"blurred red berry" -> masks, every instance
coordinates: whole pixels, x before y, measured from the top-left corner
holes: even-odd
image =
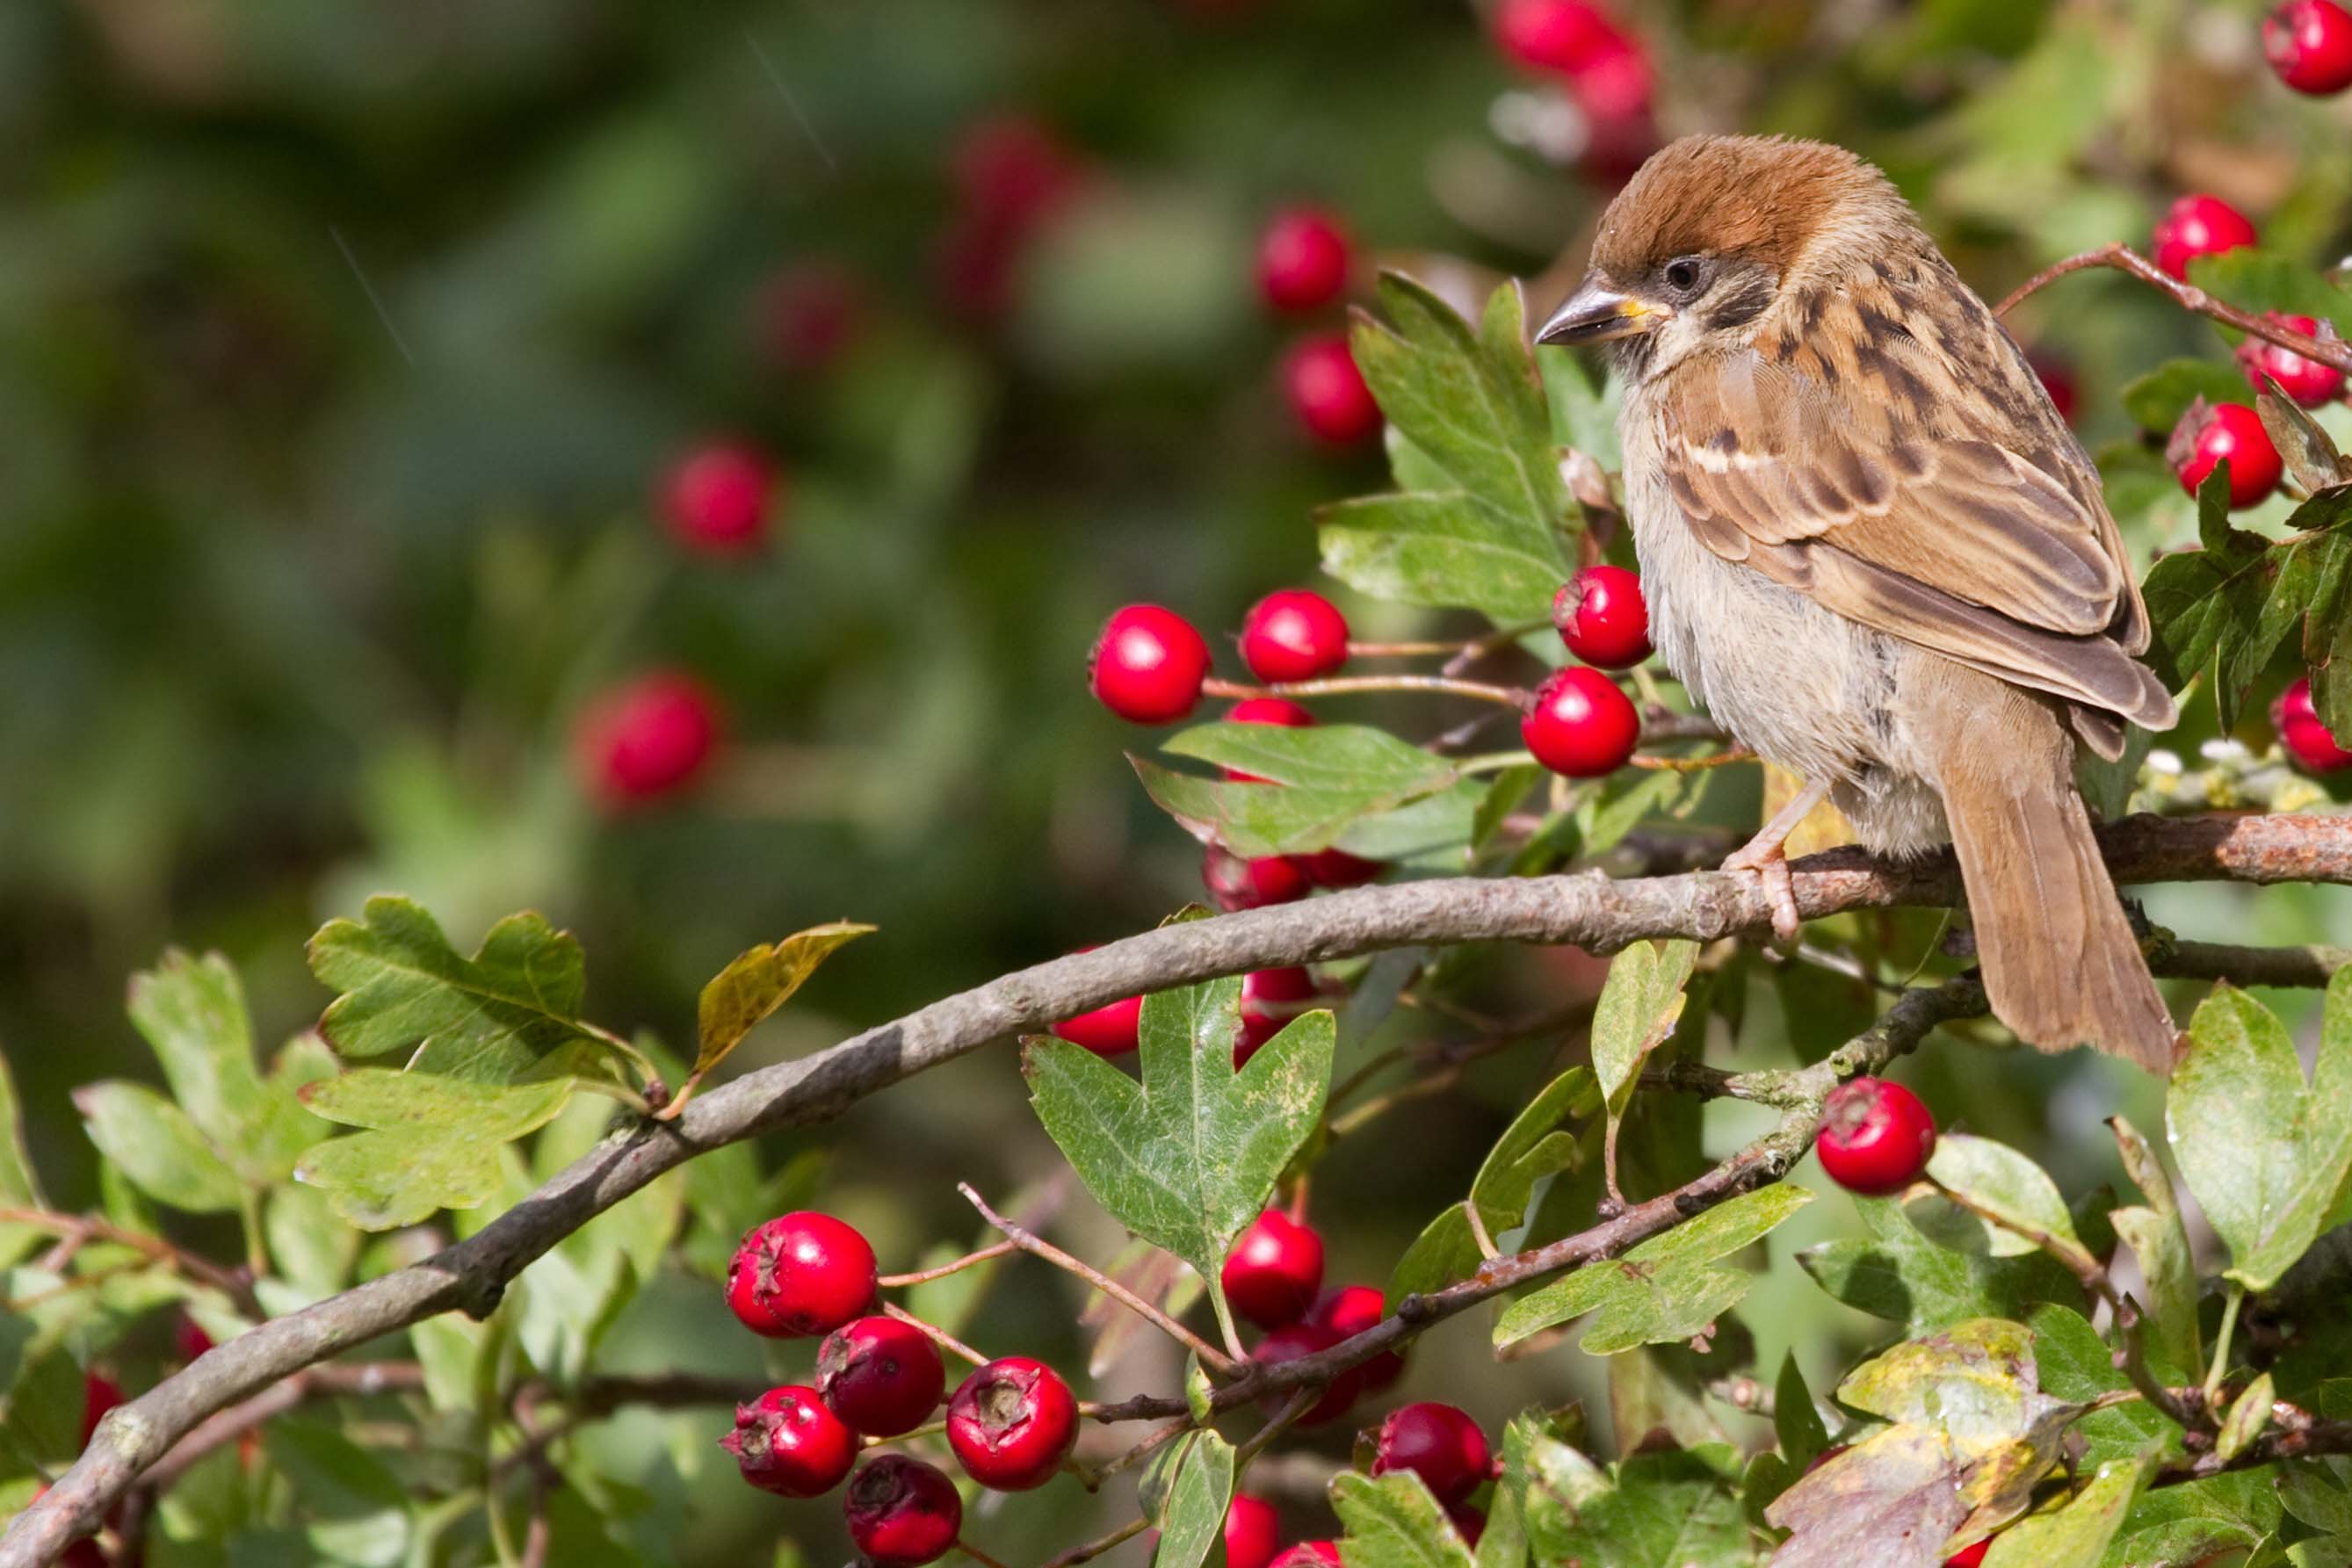
[[[831,261],[816,260],[788,267],[774,274],[761,288],[759,306],[761,336],[770,358],[782,369],[801,372],[818,373],[835,364],[862,330],[865,308],[857,279],[847,268]]]
[[[1992,1539],[1989,1535],[1945,1559],[1944,1568],[1980,1568],[1990,1550]]]
[[[794,1385],[771,1389],[752,1404],[737,1406],[734,1428],[720,1439],[720,1446],[735,1457],[743,1479],[754,1487],[787,1498],[811,1498],[828,1492],[846,1477],[854,1462],[858,1444],[853,1431],[821,1401],[814,1388]]]
[[[96,1371],[86,1371],[84,1376],[84,1406],[81,1424],[81,1447],[87,1448],[104,1416],[127,1402],[124,1391],[110,1376]]]
[[[1598,6],[1584,0],[1507,0],[1494,12],[1493,31],[1496,42],[1506,55],[1519,65],[1537,70],[1572,73],[1581,68],[1619,36],[1613,21]]]
[[[1296,857],[1310,882],[1320,888],[1341,889],[1360,886],[1377,879],[1386,869],[1385,862],[1357,856],[1337,848],[1328,849]]]
[[[614,808],[642,804],[674,794],[694,781],[712,758],[720,736],[718,703],[699,682],[681,671],[653,672],[603,695],[584,711],[577,730],[577,755],[589,791]]]
[[[1864,1075],[1842,1084],[1829,1095],[1816,1145],[1825,1173],[1849,1191],[1866,1196],[1883,1196],[1900,1191],[1920,1177],[1936,1145],[1937,1131],[1932,1114],[1914,1092],[1899,1084]]]
[[[1053,1369],[1030,1357],[1002,1357],[977,1369],[958,1387],[950,1402],[946,1431],[950,1445],[965,1471],[985,1487],[1004,1491],[1030,1490],[1051,1479],[1076,1441],[1077,1404],[1066,1383]]]
[[[1655,134],[1650,121],[1655,79],[1646,47],[1637,37],[1612,27],[1581,63],[1569,73],[1570,92],[1594,126],[1596,145],[1606,139],[1602,128],[1621,137],[1637,130],[1653,141]]]
[[[1297,857],[1271,856],[1244,859],[1213,844],[1205,851],[1202,870],[1203,884],[1219,908],[1233,911],[1289,902],[1306,897],[1312,888]]]
[[[1234,704],[1224,716],[1226,722],[1271,725],[1286,727],[1312,727],[1318,723],[1312,713],[1298,704],[1279,696],[1262,696],[1244,699]]]
[[[1251,1353],[1253,1361],[1264,1365],[1276,1365],[1330,1349],[1339,1342],[1330,1329],[1312,1321],[1302,1321],[1271,1330],[1261,1338]],[[1352,1369],[1335,1377],[1323,1396],[1299,1417],[1297,1425],[1308,1427],[1327,1425],[1345,1416],[1361,1392],[1361,1375]],[[1266,1394],[1260,1400],[1261,1408],[1271,1414],[1279,1412],[1290,1402],[1291,1391]]]
[[[2229,204],[2211,195],[2192,193],[2178,197],[2156,226],[2153,236],[2154,260],[2160,268],[2176,278],[2186,279],[2191,260],[2256,244],[2256,232],[2251,222]]]
[[[1235,1495],[1232,1500],[1223,1526],[1225,1568],[1269,1568],[1278,1548],[1279,1519],[1274,1504],[1244,1493]]]
[[[845,1519],[851,1540],[870,1568],[920,1568],[947,1553],[961,1529],[962,1505],[954,1483],[939,1469],[900,1454],[886,1453],[869,1461],[852,1480],[845,1497]]]
[[[2275,390],[2302,407],[2316,408],[2344,394],[2347,380],[2344,371],[2250,335],[2240,343],[2235,355],[2256,392]],[[2331,323],[2324,324],[2313,317],[2270,312],[2270,320],[2321,340],[2341,342]]]
[[[1187,716],[1197,704],[1210,664],[1209,649],[1198,631],[1180,614],[1155,604],[1134,604],[1113,612],[1089,654],[1090,684],[1095,696],[1113,713],[1136,724],[1165,724]]]
[[[2037,348],[2027,352],[2028,361],[2061,418],[2072,425],[2079,405],[2079,387],[2072,363],[2063,356],[2052,350]]]
[[[774,466],[758,451],[738,443],[718,442],[698,447],[680,460],[667,475],[662,484],[662,510],[672,532],[686,547],[708,554],[738,555],[754,549],[763,541],[780,481]]]
[[[1486,1523],[1486,1514],[1468,1504],[1458,1504],[1447,1510],[1447,1518],[1465,1544],[1475,1547],[1480,1543]]]
[[[2334,0],[2285,0],[2266,17],[2262,31],[2265,55],[2279,80],[2296,91],[2315,95],[2331,95],[2352,86],[2352,13]]]
[[[1294,1221],[1279,1210],[1267,1209],[1242,1234],[1222,1266],[1221,1280],[1227,1300],[1236,1312],[1262,1328],[1281,1328],[1303,1318],[1320,1291],[1324,1264],[1324,1243],[1317,1230]]]
[[[193,1362],[214,1348],[215,1343],[210,1334],[185,1312],[182,1311],[175,1317],[173,1329],[174,1349],[183,1361]]]
[[[1311,1311],[1310,1319],[1331,1332],[1336,1341],[1343,1341],[1379,1325],[1387,1316],[1383,1293],[1377,1287],[1352,1283],[1328,1291]],[[1403,1354],[1399,1351],[1387,1351],[1366,1362],[1358,1370],[1363,1391],[1377,1394],[1394,1385],[1404,1370]]]
[[[826,1406],[853,1430],[869,1437],[894,1437],[913,1429],[929,1420],[944,1391],[944,1367],[938,1347],[919,1328],[895,1318],[877,1314],[856,1320],[831,1333],[821,1346],[816,1365],[816,1386]]]
[[[1351,250],[1347,234],[1331,215],[1312,207],[1297,207],[1276,214],[1262,235],[1257,255],[1257,275],[1260,289],[1267,304],[1278,310],[1297,312],[1314,310],[1337,298],[1346,287]]]
[[[1522,740],[1541,766],[1570,778],[1600,778],[1624,765],[1633,757],[1639,736],[1640,718],[1632,702],[1606,674],[1586,666],[1570,666],[1555,672],[1537,691],[1521,723]]]
[[[1239,1013],[1240,1030],[1233,1057],[1236,1071],[1246,1064],[1258,1050],[1309,1006],[1318,993],[1311,975],[1304,967],[1289,967],[1252,972],[1244,977]]]
[[[1269,683],[1307,681],[1328,674],[1343,666],[1348,655],[1349,626],[1341,612],[1326,598],[1307,589],[1285,589],[1265,596],[1246,613],[1239,644],[1244,662],[1257,679]]]
[[[1286,1550],[1271,1564],[1271,1568],[1321,1568],[1340,1563],[1342,1560],[1337,1543],[1328,1540],[1317,1540],[1296,1544]]]
[[[1609,670],[1629,669],[1652,654],[1646,603],[1638,575],[1619,566],[1599,565],[1582,569],[1557,591],[1552,608],[1552,621],[1569,652],[1588,664]]]
[[[2186,491],[2193,497],[2219,464],[2226,458],[2229,464],[2228,491],[2231,507],[2241,509],[2259,504],[2275,489],[2284,474],[2284,464],[2254,409],[2239,403],[2209,404],[2200,397],[2183,415],[2168,441],[2166,455]]]
[[[1280,377],[1291,408],[1303,427],[1317,439],[1333,445],[1351,445],[1376,434],[1381,427],[1381,411],[1354,361],[1346,338],[1337,333],[1307,338],[1294,345],[1283,361]]]
[[[794,1211],[761,1224],[747,1234],[732,1257],[726,1283],[727,1299],[738,1320],[756,1333],[773,1338],[811,1337],[830,1333],[862,1314],[874,1301],[877,1274],[875,1254],[861,1232],[834,1217],[813,1211]]]
[[[2307,771],[2321,774],[2336,772],[2352,765],[2352,750],[2340,746],[2317,714],[2308,677],[2299,677],[2284,691],[2271,709],[2272,724],[2282,744],[2297,766]]]
[[[985,120],[967,128],[953,153],[953,182],[965,212],[990,222],[1017,227],[1034,223],[1064,204],[1082,181],[1082,162],[1051,130],[1031,118],[1011,115]]]

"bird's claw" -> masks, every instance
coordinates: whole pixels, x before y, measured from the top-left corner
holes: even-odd
[[[1758,875],[1770,912],[1771,925],[1776,939],[1784,945],[1795,942],[1802,922],[1794,894],[1792,875],[1785,852],[1778,844],[1766,851],[1750,847],[1735,852],[1721,864],[1723,872],[1752,872]]]

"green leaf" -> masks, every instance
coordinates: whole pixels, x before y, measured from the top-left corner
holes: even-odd
[[[1937,1184],[1972,1203],[1982,1214],[1933,1193],[1906,1204],[1906,1212],[1924,1236],[1956,1250],[2000,1257],[2017,1256],[2038,1249],[2027,1232],[2040,1232],[2063,1254],[2093,1263],[2076,1233],[2066,1206],[2053,1181],[2028,1156],[1994,1140],[1961,1134],[1946,1134],[1938,1139],[1926,1172]]]
[[[1596,1097],[1591,1071],[1580,1064],[1557,1076],[1521,1110],[1487,1154],[1473,1181],[1469,1198],[1491,1239],[1523,1224],[1536,1181],[1567,1166],[1574,1158],[1575,1140],[1554,1131],[1571,1115],[1591,1113]],[[1469,1276],[1484,1259],[1463,1204],[1454,1203],[1435,1216],[1400,1260],[1391,1277],[1387,1300],[1391,1312],[1406,1295],[1431,1292]]]
[[[242,1185],[181,1108],[146,1086],[119,1082],[103,1082],[77,1088],[72,1096],[92,1143],[145,1194],[162,1203],[190,1212],[227,1212],[238,1209],[243,1198]]]
[[[1555,444],[1585,454],[1612,474],[1624,467],[1617,423],[1624,398],[1623,382],[1612,371],[1601,375],[1597,385],[1570,350],[1539,345],[1534,352],[1546,392]]]
[[[725,1059],[754,1027],[782,1006],[834,951],[857,937],[874,932],[875,926],[850,923],[832,923],[800,931],[775,943],[751,948],[728,964],[701,991],[698,1009],[698,1054],[690,1077],[698,1079]]]
[[[2252,407],[2255,391],[2232,363],[2208,360],[2177,359],[2167,362],[2127,383],[2120,395],[2124,410],[2141,428],[2158,435],[2168,435],[2195,400],[2200,396],[2210,403],[2236,403]]]
[[[1735,1197],[1632,1249],[1621,1258],[1589,1264],[1515,1302],[1502,1312],[1494,1334],[1495,1344],[1504,1346],[1592,1311],[1598,1314],[1580,1343],[1589,1354],[1609,1354],[1646,1343],[1669,1343],[1695,1336],[1745,1295],[1753,1279],[1744,1271],[1721,1266],[1718,1260],[1761,1239],[1813,1197],[1807,1189],[1780,1184]]]
[[[1422,762],[1410,776],[1395,767],[1368,775],[1335,777],[1330,783],[1290,786],[1215,780],[1177,771],[1132,755],[1129,759],[1151,800],[1189,829],[1245,856],[1310,852],[1331,846],[1352,823],[1437,793],[1454,781],[1451,767],[1422,751]],[[1353,729],[1357,736],[1379,736],[1379,731],[1349,727],[1292,730],[1270,726],[1218,726],[1206,728],[1259,729],[1288,735],[1318,735]],[[1394,747],[1405,744],[1382,736]]]
[[[2024,1323],[1983,1318],[1956,1325],[1937,1334],[1900,1343],[1851,1372],[1836,1390],[1840,1403],[1899,1424],[1933,1427],[1962,1448],[1978,1448],[2022,1435],[2050,1408],[2063,1403],[2041,1396],[2032,1332]]]
[[[2271,1289],[2316,1238],[2352,1164],[2352,969],[2336,975],[2326,992],[2314,1082],[2306,1088],[2298,1055],[2280,1021],[2247,994],[2222,983],[2198,1009],[2191,1023],[2189,1049],[2172,1080],[2167,1104],[2168,1138],[2189,1186],[2232,1254],[2229,1277],[2256,1291]]]
[[[1473,1556],[1419,1475],[1407,1471],[1373,1478],[1353,1471],[1343,1471],[1331,1480],[1330,1502],[1347,1534],[1339,1545],[1344,1568],[1475,1568]]]
[[[2282,1508],[2266,1469],[2234,1472],[2144,1491],[2134,1502],[2102,1562],[2102,1568],[2145,1568],[2147,1564],[2195,1563],[2214,1553],[2256,1545],[2279,1526]]]
[[[2109,1119],[2126,1173],[2147,1199],[2147,1206],[2111,1209],[2109,1220],[2139,1262],[2148,1299],[2143,1314],[2158,1354],[2193,1382],[2203,1377],[2202,1340],[2197,1313],[2198,1286],[2190,1245],[2171,1182],[2152,1145],[2121,1115]]]
[[[1569,1509],[1531,1511],[1531,1539],[1538,1563],[1551,1564],[1580,1563],[1611,1568],[1732,1568],[1758,1562],[1745,1511],[1737,1490],[1738,1456],[1726,1445],[1709,1444],[1696,1449],[1643,1452],[1613,1466],[1604,1489],[1589,1486]]]
[[[2291,522],[2296,536],[2276,543],[2226,525],[2226,491],[2210,478],[2200,494],[2202,548],[2167,555],[2157,562],[2142,586],[2157,637],[2150,655],[2174,689],[2210,667],[2224,727],[2234,724],[2239,704],[2288,636],[2301,633],[2308,656],[2336,635],[2348,576],[2352,578],[2352,538],[2343,525],[2352,521],[2352,486],[2324,492],[2298,509]]]
[[[273,1466],[292,1484],[295,1509],[307,1526],[308,1542],[318,1557],[364,1568],[391,1568],[405,1556],[409,1529],[407,1492],[396,1477],[380,1462],[331,1427],[282,1418],[265,1427],[262,1438]]]
[[[2257,1376],[2230,1406],[2214,1445],[2215,1457],[2223,1463],[2236,1458],[2263,1432],[2271,1419],[2275,1391],[2271,1375],[2266,1372]]]
[[[1633,943],[1612,958],[1593,1017],[1591,1048],[1593,1068],[1603,1094],[1610,1119],[1609,1143],[1612,1167],[1617,1126],[1631,1098],[1643,1060],[1673,1032],[1685,1009],[1684,988],[1695,967],[1699,945],[1690,940]]]
[[[1238,1026],[1239,979],[1226,978],[1148,996],[1139,1019],[1141,1082],[1084,1049],[1047,1036],[1024,1041],[1024,1066],[1039,1119],[1097,1202],[1128,1229],[1183,1259],[1207,1281],[1222,1323],[1229,1317],[1217,1275],[1233,1241],[1256,1217],[1282,1171],[1318,1124],[1328,1087],[1336,1025],[1328,1010],[1310,1011],[1293,1020],[1236,1072],[1231,1062]]]
[[[1773,1420],[1779,1451],[1800,1472],[1815,1456],[1829,1448],[1829,1436],[1792,1350],[1786,1354],[1775,1385]]]
[[[506,1086],[425,1072],[357,1069],[305,1091],[310,1110],[335,1122],[369,1130],[314,1145],[301,1159],[296,1175],[326,1192],[338,1213],[362,1228],[382,1231],[420,1222],[440,1209],[468,1209],[486,1202],[499,1186],[499,1152],[504,1145],[545,1124],[562,1111],[574,1090],[570,1081]]]
[[[1104,1273],[1141,1299],[1156,1302],[1172,1317],[1180,1318],[1202,1297],[1202,1278],[1171,1254],[1147,1241],[1134,1239],[1103,1269]],[[1116,1365],[1150,1328],[1148,1321],[1108,1294],[1094,1292],[1080,1312],[1077,1324],[1094,1334],[1087,1359],[1089,1376],[1101,1377]],[[919,1267],[928,1268],[961,1256],[967,1249],[946,1245],[937,1260],[927,1260]],[[943,1278],[959,1281],[990,1269],[982,1263]],[[954,1324],[919,1312],[925,1320],[951,1333],[960,1332]]]
[[[1321,567],[1327,574],[1374,598],[1429,608],[1465,608],[1481,612],[1500,626],[1538,620],[1545,616],[1567,572],[1556,551],[1529,547],[1496,529],[1489,514],[1465,491],[1442,490],[1373,496],[1323,506],[1315,512]]]
[[[2049,1568],[2060,1564],[2088,1564],[2097,1562],[2105,1552],[2147,1482],[2153,1468],[2153,1457],[2113,1459],[2097,1469],[2089,1484],[2057,1509],[2029,1516],[1994,1537],[1983,1568]]]
[[[289,1085],[262,1079],[255,1065],[252,1032],[241,983],[227,959],[215,952],[199,959],[175,949],[166,952],[157,968],[133,976],[129,993],[129,1016],[154,1051],[178,1103],[221,1156],[248,1186],[262,1186],[283,1180],[303,1150],[325,1134],[327,1128],[303,1109]]]
[[[335,1293],[347,1283],[359,1249],[360,1234],[336,1214],[326,1193],[296,1183],[281,1183],[269,1190],[265,1198],[263,1230],[270,1257],[280,1278],[315,1301]]]
[[[1855,1207],[1872,1239],[1839,1239],[1800,1251],[1798,1263],[1832,1297],[1858,1310],[1904,1324],[1907,1334],[1916,1336],[1976,1317],[2021,1317],[2034,1302],[2045,1300],[2079,1300],[2079,1289],[2063,1269],[2042,1254],[2006,1259],[1957,1252],[1925,1239],[1894,1198],[1856,1200]]]
[[[1445,759],[1376,727],[1359,725],[1327,725],[1303,727],[1220,722],[1193,726],[1170,737],[1162,746],[1166,752],[1249,773],[1271,783],[1304,789],[1339,792],[1360,790],[1402,800],[1453,782],[1455,769]]]
[[[487,1084],[540,1082],[577,1076],[610,1076],[612,1043],[584,1026],[577,1015],[584,995],[584,959],[577,941],[533,913],[511,915],[494,925],[472,959],[460,956],[425,910],[408,899],[379,895],[366,902],[364,924],[339,918],[321,928],[309,944],[310,967],[322,983],[341,993],[322,1016],[320,1031],[346,1057],[367,1059],[408,1051],[411,1069]]]
[[[2255,313],[2275,311],[2336,321],[2339,326],[2352,324],[2352,298],[2328,282],[2317,270],[2287,255],[2253,246],[2243,246],[2196,259],[2189,264],[2189,282],[2234,305]]]
[[[1204,1430],[1181,1440],[1176,1468],[1156,1521],[1161,1536],[1152,1561],[1155,1568],[1199,1568],[1222,1542],[1223,1523],[1234,1486],[1234,1449],[1214,1430]]]
[[[22,1111],[12,1071],[5,1053],[0,1053],[0,1205],[29,1208],[47,1207],[24,1145]],[[13,1263],[40,1242],[47,1232],[26,1226],[0,1224],[0,1269]]]

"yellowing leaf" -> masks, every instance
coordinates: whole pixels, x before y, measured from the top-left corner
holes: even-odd
[[[728,1056],[750,1030],[785,1003],[832,953],[848,942],[877,929],[869,925],[836,922],[803,930],[772,945],[754,947],[739,956],[702,988],[698,1009],[698,1044],[693,1076],[698,1079]]]

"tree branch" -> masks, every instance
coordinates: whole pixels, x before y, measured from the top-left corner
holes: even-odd
[[[1769,912],[1757,878],[1705,872],[1616,883],[1594,874],[1522,879],[1440,879],[1372,887],[1161,928],[1000,977],[799,1060],[763,1069],[698,1095],[677,1120],[616,1134],[468,1239],[426,1259],[236,1337],[106,1416],[84,1455],[0,1537],[0,1568],[37,1568],[97,1525],[138,1477],[209,1416],[351,1348],[446,1311],[488,1315],[519,1270],[593,1218],[693,1156],[740,1140],[834,1118],[867,1095],[1011,1034],[1034,1030],[1128,996],[1257,969],[1321,961],[1400,946],[1467,941],[1568,942],[1607,952],[1645,936],[1714,937],[1769,926]],[[2282,815],[2177,819],[2132,817],[2102,831],[2102,845],[2118,881],[2352,882],[2352,817]],[[1509,1279],[1612,1254],[1710,1205],[1786,1172],[1812,1132],[1793,1109],[1776,1131],[1686,1188],[1641,1205],[1553,1249]],[[1857,908],[1952,904],[1960,892],[1949,853],[1889,863],[1848,848],[1796,862],[1792,886],[1801,914],[1811,919]],[[1454,1291],[1403,1303],[1410,1312],[1336,1348],[1366,1359],[1439,1316],[1501,1289],[1507,1258]],[[1813,1069],[1825,1087],[1896,1046],[1896,1015],[1927,1006],[1906,996],[1876,1030]],[[1317,1374],[1314,1356],[1271,1368],[1250,1392],[1300,1385]]]
[[[2005,315],[2017,303],[2060,277],[2087,268],[2105,267],[2121,271],[2166,293],[2184,308],[2207,317],[2310,360],[2352,374],[2352,345],[2317,339],[2273,319],[2241,309],[2190,284],[2177,279],[2126,246],[2117,242],[2061,260],[2018,287],[1995,308],[1995,315]]]

